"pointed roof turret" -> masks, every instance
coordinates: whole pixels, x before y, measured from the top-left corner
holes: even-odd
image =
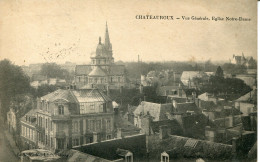
[[[106,26],[105,39],[105,43],[104,43],[107,48],[109,48],[111,44],[110,45],[110,41],[108,29],[107,23],[106,21]]]

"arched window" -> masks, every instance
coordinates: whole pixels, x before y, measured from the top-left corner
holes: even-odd
[[[64,115],[64,106],[63,105],[59,105],[58,107],[58,111],[59,115]]]

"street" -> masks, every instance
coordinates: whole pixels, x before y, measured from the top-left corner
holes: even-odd
[[[12,149],[9,144],[4,134],[4,129],[3,124],[0,119],[0,131],[1,129],[0,134],[0,162],[15,162],[19,161],[19,160],[12,150]]]

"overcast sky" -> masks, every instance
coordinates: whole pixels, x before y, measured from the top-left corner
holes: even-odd
[[[256,13],[257,9],[256,0],[202,0],[198,1],[186,0],[155,0],[151,1],[141,0],[109,0],[111,1],[100,0],[93,1],[81,0],[0,0],[0,60],[7,58],[19,65],[27,65],[31,63],[46,62],[55,62],[62,63],[66,61],[70,61],[78,63],[89,63],[91,53],[95,52],[99,35],[104,41],[105,28],[105,24],[107,20],[115,60],[130,61],[137,61],[138,53],[143,61],[201,61],[211,59],[212,61],[219,60],[227,60],[231,58],[233,54],[239,55],[243,52],[245,56],[252,56],[256,59],[257,51]],[[204,21],[190,21],[176,20],[175,18],[182,16],[193,16],[222,17],[244,17],[252,19],[248,22]],[[136,15],[148,15],[173,16],[174,20],[144,20],[136,19]]]

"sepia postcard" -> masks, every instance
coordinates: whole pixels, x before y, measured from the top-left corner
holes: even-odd
[[[0,162],[46,162],[167,162],[228,162],[257,161],[257,28],[257,0],[249,0],[122,0],[0,0]]]

